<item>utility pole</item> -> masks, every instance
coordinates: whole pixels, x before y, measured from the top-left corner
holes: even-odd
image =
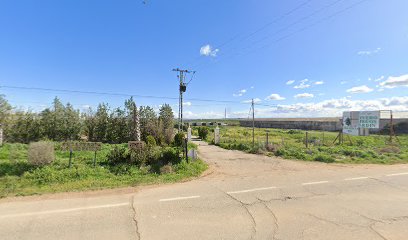
[[[227,118],[227,109],[225,107],[225,114],[224,115],[226,121]]]
[[[185,80],[185,75],[192,72],[193,71],[178,69],[180,68],[177,68],[172,70],[178,72],[179,84],[179,104],[178,123],[178,128],[179,132],[182,131],[183,131],[183,93],[187,91],[186,90],[187,85],[184,80]]]
[[[254,130],[255,126],[254,119],[255,112],[254,105],[254,100],[253,98],[251,103],[252,109],[252,145],[254,148]]]

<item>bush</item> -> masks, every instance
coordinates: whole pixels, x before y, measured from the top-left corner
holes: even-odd
[[[288,134],[303,134],[302,131],[298,130],[291,129],[286,132]]]
[[[169,147],[166,147],[162,149],[161,154],[161,159],[164,164],[173,163],[171,164],[176,164],[180,162],[179,152],[177,149]]]
[[[43,166],[49,164],[53,162],[55,158],[54,149],[54,144],[50,142],[34,142],[36,143],[31,143],[29,144],[28,155],[28,162],[33,165],[38,166]]]
[[[320,154],[318,156],[317,154],[314,158],[314,161],[324,162],[327,163],[331,163],[335,162],[335,160],[332,156]]]
[[[156,142],[155,138],[152,136],[150,135],[146,137],[146,143],[148,146],[152,146],[153,147],[157,145]]]
[[[127,164],[131,162],[130,159],[130,154],[126,147],[121,145],[122,146],[115,146],[107,155],[107,160],[109,164],[110,165]]]
[[[180,132],[176,134],[174,138],[174,145],[177,147],[181,147],[183,146],[185,137],[183,132]]]
[[[209,131],[208,127],[199,127],[198,129],[198,133],[199,137],[203,140],[206,140],[209,133]]]
[[[160,174],[168,174],[173,173],[173,168],[171,164],[166,164],[168,165],[165,165],[161,167],[160,168]]]
[[[389,146],[382,148],[378,151],[381,153],[400,153],[401,151],[399,147],[395,146]]]
[[[156,163],[160,158],[161,153],[160,149],[162,149],[159,147],[155,147],[147,145],[146,147],[141,150],[130,150],[131,162],[131,163],[136,165],[139,166],[151,165]]]

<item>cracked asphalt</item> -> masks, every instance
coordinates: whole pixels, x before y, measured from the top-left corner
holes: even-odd
[[[47,197],[6,199],[0,201],[0,239],[172,239],[348,239],[395,239],[408,239],[408,165],[345,165],[285,160],[281,159],[226,150],[199,142],[199,156],[210,164],[210,169],[203,177],[189,182],[160,186],[136,188],[125,191],[90,194],[69,194],[58,197]]]

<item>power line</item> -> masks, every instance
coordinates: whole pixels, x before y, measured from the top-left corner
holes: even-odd
[[[260,32],[261,32],[273,24],[280,21],[281,20],[295,12],[308,4],[314,0],[306,0],[283,14],[275,18],[271,21],[265,24],[259,28],[252,32],[242,37],[242,39],[238,42],[241,42],[249,39],[254,36]],[[241,34],[236,34],[236,35],[224,42],[216,46],[215,49],[218,49],[227,45],[233,42],[237,39],[238,39]],[[203,57],[199,56],[189,63],[187,65],[202,58]]]
[[[156,99],[178,100],[180,98],[176,97],[162,96],[144,95],[134,94],[120,93],[108,92],[88,91],[76,90],[58,89],[50,88],[28,87],[17,86],[5,85],[1,85],[0,88],[9,89],[31,90],[36,91],[41,91],[52,92],[72,94],[80,94],[103,95],[111,96],[132,97]],[[206,102],[222,103],[239,104],[249,104],[241,101],[223,100],[210,99],[192,98],[186,98],[185,100],[191,101]]]
[[[255,50],[256,51],[264,48],[281,41],[294,35],[298,33],[306,30],[325,21],[343,13],[369,0],[362,0],[350,5],[347,7],[317,21],[289,34],[283,36],[283,37],[279,38],[274,41]],[[293,26],[296,25],[302,21],[296,21],[294,22],[276,32],[272,35],[266,37],[260,40],[259,40],[253,44],[246,47],[243,50],[249,49],[254,46],[258,43],[263,41],[275,35],[279,32],[283,32]],[[308,15],[304,17],[301,19],[305,20],[317,14],[317,13],[322,11],[322,9],[326,9],[344,0],[336,0],[330,4],[323,7]],[[232,53],[228,56],[228,54],[220,55],[221,57],[223,56],[227,56],[229,57],[227,58],[232,58],[241,54],[242,53],[238,53],[230,52]],[[196,68],[201,67],[199,66],[207,65],[210,63],[208,61],[207,63],[196,66]],[[245,56],[253,52],[252,50],[252,52],[248,52],[241,56]],[[223,58],[221,58],[217,60],[219,61]],[[204,68],[201,68],[201,72],[202,70]],[[225,57],[224,60],[226,59]]]

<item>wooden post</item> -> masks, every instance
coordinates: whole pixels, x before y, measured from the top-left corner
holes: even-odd
[[[188,154],[188,139],[185,139],[185,155],[187,163],[189,163]]]
[[[71,168],[72,162],[72,154],[73,156],[72,146],[70,149],[69,162],[69,168]]]
[[[270,133],[266,132],[266,147],[268,147],[269,143],[269,134]]]
[[[96,166],[96,161],[97,151],[95,151],[94,153],[94,157],[93,161],[94,159],[93,164],[95,168]]]

